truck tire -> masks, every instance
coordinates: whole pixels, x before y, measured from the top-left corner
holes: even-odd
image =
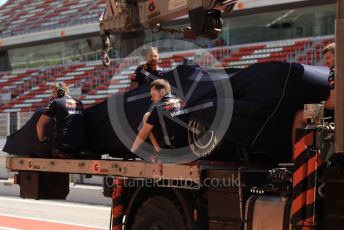
[[[200,158],[209,156],[210,154],[214,153],[215,150],[218,144],[218,138],[215,131],[207,129],[209,128],[201,122],[192,120],[190,120],[189,123],[188,137],[189,145],[192,151],[196,156]],[[195,133],[194,129],[195,130],[199,130],[200,132],[199,134]]]
[[[159,196],[154,196],[145,201],[139,209],[135,216],[134,221],[132,226],[132,230],[176,230],[174,229],[183,230],[187,230],[187,225],[185,216],[182,209],[177,203],[172,200],[165,197]]]

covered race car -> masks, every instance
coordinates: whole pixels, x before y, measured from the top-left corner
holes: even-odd
[[[222,71],[211,69],[203,69],[198,66],[179,66],[175,69],[164,74],[163,78],[169,81],[173,88],[172,92],[186,100],[188,111],[187,117],[182,120],[186,125],[179,124],[168,129],[169,137],[180,137],[181,141],[180,145],[190,149],[190,152],[198,157],[206,156],[223,146],[240,146],[257,151],[272,159],[287,161],[291,159],[292,148],[291,143],[292,127],[295,111],[302,110],[304,104],[325,101],[329,96],[329,86],[327,80],[328,70],[324,67],[307,66],[295,63],[267,62],[252,65],[244,69],[226,69]],[[104,102],[85,110],[85,150],[97,155],[108,154],[117,157],[123,157],[129,153],[130,143],[132,143],[139,129],[144,113],[150,109],[149,85],[123,94],[114,95]],[[38,110],[28,123],[20,130],[8,137],[4,151],[14,155],[33,154],[45,152],[49,152],[49,146],[40,146],[37,138],[35,124],[43,110]],[[230,151],[220,151],[222,155],[229,156],[234,154]],[[194,129],[202,130],[201,134],[195,134]]]

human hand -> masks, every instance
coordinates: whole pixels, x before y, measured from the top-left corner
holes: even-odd
[[[154,150],[156,154],[159,154],[161,152],[161,148],[158,146],[154,146]]]

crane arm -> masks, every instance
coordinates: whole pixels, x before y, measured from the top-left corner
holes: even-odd
[[[231,12],[236,4],[237,0],[136,0],[106,0],[106,7],[100,18],[100,29],[103,42],[103,63],[108,66],[109,60],[107,53],[110,43],[110,34],[117,32],[129,32],[139,30],[145,28],[156,28],[161,29],[161,24],[183,16],[188,15],[190,22],[190,27],[188,27],[183,30],[184,36],[191,38],[195,38],[199,36],[215,39],[222,30],[222,24],[223,22],[221,16],[222,11]]]

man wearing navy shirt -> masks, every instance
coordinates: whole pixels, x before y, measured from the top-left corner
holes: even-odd
[[[324,63],[330,70],[329,78],[328,79],[331,91],[330,90],[330,95],[328,100],[326,101],[325,106],[326,107],[333,110],[334,108],[334,100],[335,96],[334,87],[335,75],[334,77],[335,67],[335,43],[330,43],[323,49],[324,59]]]
[[[84,122],[83,105],[81,101],[72,98],[69,94],[69,88],[65,83],[51,84],[51,96],[49,104],[40,118],[37,124],[37,133],[39,141],[42,143],[48,141],[44,134],[44,129],[49,122],[54,121],[54,132],[52,156],[57,158],[68,159],[77,157],[83,145],[84,139]]]
[[[335,92],[335,43],[331,43],[326,46],[323,50],[324,60],[324,65],[328,67],[330,71],[328,78],[329,88],[329,96],[324,105],[324,113],[325,117],[329,117],[332,118],[326,121],[330,122],[334,121],[334,114]],[[302,111],[298,111],[295,116],[294,120],[293,129],[293,135],[292,140],[294,145],[295,141],[295,131],[296,129],[305,127],[307,122],[305,121],[304,116],[304,112]]]
[[[142,128],[138,134],[132,146],[131,150],[134,154],[138,150],[144,141],[149,137],[150,140],[156,152],[160,152],[161,148],[176,148],[181,147],[187,137],[186,137],[184,132],[179,131],[180,127],[172,120],[172,118],[186,114],[187,112],[183,101],[172,94],[170,84],[166,80],[162,79],[157,79],[152,82],[150,86],[151,88],[151,99],[154,104],[153,110],[151,113],[147,112],[144,116],[143,120],[144,124]],[[182,119],[180,117],[176,119]]]
[[[158,64],[159,58],[158,50],[156,47],[152,47],[146,50],[145,51],[144,55],[146,63],[146,64],[139,66],[132,75],[131,78],[131,82],[129,88],[130,90],[135,89],[143,85],[151,83],[153,80],[159,78],[159,77],[163,72],[161,68],[160,68]]]

